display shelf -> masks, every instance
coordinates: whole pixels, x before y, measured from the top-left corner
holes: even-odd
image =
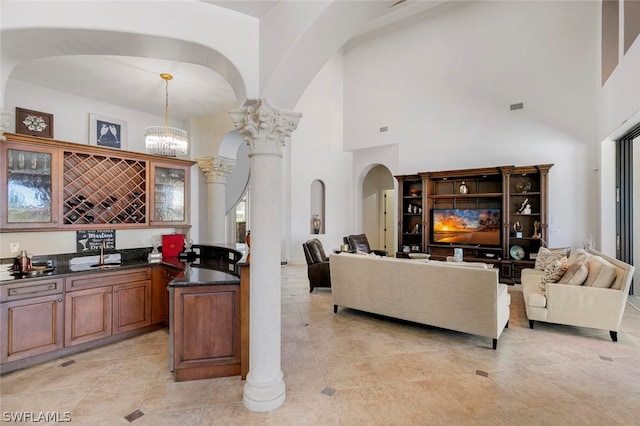
[[[459,248],[463,249],[463,258],[492,263],[500,267],[501,280],[510,281],[518,277],[521,269],[532,262],[531,257],[547,239],[547,199],[548,173],[553,164],[528,166],[505,166],[432,172],[422,172],[417,174],[396,176],[401,196],[399,202],[399,253],[406,246],[419,239],[425,250],[431,254],[432,259],[445,259],[454,254],[454,249]],[[457,236],[452,233],[453,242],[442,243],[434,240],[432,218],[434,209],[449,210],[480,210],[485,209],[500,210],[500,234],[489,243],[487,238],[475,239],[481,244],[467,242],[462,232]],[[409,190],[420,188],[420,205],[422,212],[419,218],[407,207]],[[510,250],[513,245],[520,245],[524,252],[524,259],[511,259]],[[412,230],[417,222],[421,225],[419,238]],[[515,224],[523,236],[516,237]],[[489,229],[495,234],[495,226]]]

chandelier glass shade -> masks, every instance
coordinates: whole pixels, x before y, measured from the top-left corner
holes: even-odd
[[[173,78],[172,75],[163,73],[159,75],[165,82],[165,126],[153,126],[145,128],[145,144],[147,152],[157,155],[172,157],[181,156],[187,154],[188,142],[187,131],[173,127],[169,127],[168,122],[168,82]]]

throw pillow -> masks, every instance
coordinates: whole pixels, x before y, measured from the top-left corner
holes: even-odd
[[[554,261],[545,268],[543,276],[541,278],[540,288],[546,291],[546,283],[555,283],[559,281],[565,273],[569,266],[568,261],[566,256]]]
[[[561,284],[576,285],[582,285],[586,279],[589,273],[588,262],[588,258],[586,254],[575,257],[573,262],[569,263],[569,265],[565,273],[562,278],[557,282]]]
[[[599,256],[591,255],[589,258],[589,274],[583,285],[604,288],[610,288],[615,280],[617,273],[617,268],[611,263]]]
[[[568,256],[568,260],[570,264],[575,262],[578,258],[584,256],[588,257],[590,254],[584,249],[579,248],[571,252],[570,256]]]
[[[550,248],[540,247],[536,259],[534,266],[534,269],[544,271],[546,267],[555,261],[563,257],[569,256],[571,249],[570,247],[549,249]]]

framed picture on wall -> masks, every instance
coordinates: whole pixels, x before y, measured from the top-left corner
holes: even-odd
[[[16,133],[19,134],[49,138],[53,138],[53,114],[30,110],[16,107]]]
[[[126,149],[127,135],[127,125],[126,121],[93,113],[89,113],[89,143],[92,145],[120,149]]]

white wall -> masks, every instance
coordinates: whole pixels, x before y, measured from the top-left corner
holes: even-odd
[[[598,79],[598,140],[603,140],[621,128],[629,129],[639,121],[629,120],[640,112],[640,65],[640,37],[636,39],[627,52],[623,54],[623,49],[620,50],[619,63],[603,86]],[[620,31],[624,31],[622,15]],[[599,38],[601,32],[597,32]]]
[[[555,163],[550,173],[550,244],[580,246],[588,233],[596,234],[599,221],[592,205],[598,182],[596,172],[599,156],[595,137],[596,29],[598,2],[481,2],[356,47],[345,55],[345,149],[357,151],[397,143],[397,158],[388,157],[380,159],[394,174],[511,164],[520,165]],[[524,101],[524,110],[510,112],[509,105]],[[380,133],[381,126],[389,126],[389,132]]]
[[[597,87],[597,129],[598,139],[601,143],[602,154],[600,159],[601,197],[602,204],[600,221],[601,237],[601,244],[600,249],[604,252],[615,257],[616,251],[616,216],[615,193],[616,189],[615,140],[623,136],[631,129],[640,123],[640,37],[636,39],[625,54],[621,44],[619,51],[619,64],[603,85],[598,78]],[[601,29],[601,8],[599,8],[598,23],[598,37],[600,49]],[[620,33],[624,33],[624,11],[620,17]],[[598,70],[601,66],[600,54],[598,58]]]
[[[337,249],[342,242],[342,237],[351,233],[351,212],[353,185],[351,164],[352,155],[342,151],[342,113],[342,56],[338,53],[324,66],[306,90],[294,110],[304,114],[292,135],[290,144],[291,166],[290,197],[292,201],[291,206],[290,222],[286,224],[290,229],[290,244],[289,263],[305,263],[302,247],[302,243],[314,237],[319,237],[328,255],[332,249]],[[317,179],[322,180],[325,185],[325,234],[317,235],[310,234],[310,194],[311,182]]]
[[[95,113],[126,121],[127,125],[127,150],[137,152],[145,152],[144,139],[144,131],[146,127],[164,124],[164,116],[158,116],[72,94],[19,81],[14,79],[10,79],[6,91],[4,102],[6,109],[15,114],[15,106],[54,114],[54,139],[81,144],[89,144],[89,113]],[[170,119],[170,125],[185,128],[185,123]],[[15,132],[15,117],[10,123],[9,132]]]

